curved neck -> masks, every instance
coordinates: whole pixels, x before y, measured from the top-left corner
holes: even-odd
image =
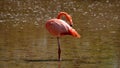
[[[60,12],[57,17],[57,19],[61,19],[62,15],[63,17],[64,15],[69,22],[71,27],[73,25],[71,16],[65,12]]]

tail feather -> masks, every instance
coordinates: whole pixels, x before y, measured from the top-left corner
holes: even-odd
[[[71,35],[75,37],[80,38],[80,36],[75,29],[70,29],[69,31]]]

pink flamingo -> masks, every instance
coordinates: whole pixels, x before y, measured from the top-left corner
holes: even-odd
[[[58,47],[58,60],[60,61],[61,60],[60,55],[61,55],[61,51],[60,44],[59,37],[66,35],[71,35],[75,37],[80,38],[80,36],[75,29],[72,28],[73,22],[72,23],[72,18],[68,13],[64,12],[60,12],[60,14],[59,12],[57,18],[53,19],[51,19],[47,21],[45,27],[46,25],[46,28],[49,32],[50,33],[55,36],[57,37]],[[60,18],[63,16],[65,16],[67,21],[69,22],[69,24],[65,22],[65,21]]]

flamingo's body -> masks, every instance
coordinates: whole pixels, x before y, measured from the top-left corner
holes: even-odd
[[[60,55],[61,51],[60,47],[59,38],[61,36],[67,35],[71,35],[78,38],[81,36],[76,32],[76,30],[71,27],[73,23],[72,24],[72,19],[70,15],[69,15],[65,12],[61,12],[57,15],[59,16],[55,19],[51,19],[46,22],[46,29],[53,35],[57,37],[59,49],[58,47],[58,53],[59,57],[58,57],[60,61]],[[59,19],[62,17],[60,16],[65,16],[66,18],[69,22],[69,24],[65,22],[66,21]]]
[[[59,37],[65,35],[71,35],[75,37],[80,37],[78,33],[67,23],[64,21],[60,19],[50,19],[52,20],[48,20],[46,24],[46,27],[49,32],[53,35],[57,37]]]

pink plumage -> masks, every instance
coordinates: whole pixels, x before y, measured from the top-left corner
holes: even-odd
[[[60,56],[61,52],[60,44],[59,37],[66,35],[71,35],[75,37],[80,38],[80,36],[77,32],[76,30],[71,27],[73,25],[72,18],[70,15],[65,12],[60,12],[57,17],[58,18],[48,20],[46,23],[46,28],[49,32],[50,33],[54,36],[58,37],[57,38],[58,44],[58,56],[59,62],[61,60]],[[70,23],[68,23],[63,20],[61,20],[61,17],[64,16],[66,17],[66,20]]]
[[[64,21],[60,19],[51,19],[46,22],[46,27],[49,32],[53,35],[57,37],[59,37],[65,35],[71,35],[78,38],[81,36],[76,32],[76,30],[72,28],[69,24]]]

